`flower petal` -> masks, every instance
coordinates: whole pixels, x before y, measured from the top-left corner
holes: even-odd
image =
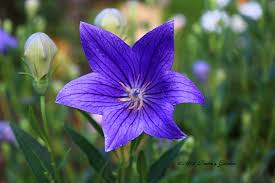
[[[205,103],[203,94],[200,91],[191,80],[190,80],[185,76],[180,73],[173,71],[167,71],[166,73],[161,76],[147,88],[145,97],[151,99],[160,99],[158,100],[164,99],[170,103],[174,104],[185,103],[197,103],[202,105]]]
[[[150,81],[152,77],[172,68],[174,57],[174,25],[173,21],[169,21],[156,28],[149,32],[134,44],[133,50],[138,58],[139,64],[138,72],[140,73],[140,84],[143,85],[146,81]]]
[[[174,108],[172,104],[166,103],[162,103],[161,105],[155,101],[153,100],[147,100],[143,109],[143,117],[144,123],[143,121],[144,128],[144,132],[152,136],[160,138],[174,139],[178,139],[185,138],[187,137],[179,128],[175,123],[173,119],[173,112]]]
[[[135,75],[136,71],[135,70],[137,62],[134,56],[131,48],[125,42],[115,35],[107,31],[95,26],[82,22],[80,24],[80,37],[83,49],[90,65],[94,72],[100,73],[103,76],[117,82],[121,82],[125,84],[131,85],[132,81],[135,80]]]
[[[143,125],[141,115],[141,111],[127,109],[127,106],[125,106],[118,110],[113,110],[104,112],[102,123],[103,130],[105,138],[105,151],[107,152],[124,145],[126,144],[140,135],[143,131]]]
[[[90,73],[72,81],[65,85],[63,89],[59,92],[55,102],[61,104],[68,106],[80,109],[89,112],[93,113],[100,114],[106,109],[115,109],[121,107],[122,103],[118,98],[122,96],[124,92],[122,88],[117,84],[108,80],[99,74],[95,73]]]

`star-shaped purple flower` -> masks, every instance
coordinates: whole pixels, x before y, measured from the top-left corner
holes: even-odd
[[[56,100],[57,103],[80,109],[89,112],[103,115],[102,126],[105,138],[105,151],[110,151],[126,144],[137,137],[143,132],[155,137],[171,139],[179,139],[188,137],[177,126],[173,119],[173,112],[175,104],[184,103],[195,103],[204,104],[204,98],[202,94],[192,82],[188,78],[181,74],[172,70],[174,55],[174,26],[173,21],[169,21],[147,33],[131,47],[122,40],[113,34],[107,31],[89,24],[81,22],[80,27],[80,36],[82,45],[90,66],[93,70],[93,73],[85,75],[68,83],[59,93]]]

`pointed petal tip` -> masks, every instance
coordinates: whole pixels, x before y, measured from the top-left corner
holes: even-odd
[[[179,140],[184,140],[188,138],[188,137],[184,132],[180,130],[180,133],[178,137],[175,138]]]
[[[173,24],[174,26],[174,20],[172,19],[170,20],[169,20],[165,23],[169,24]]]
[[[143,132],[143,130],[140,134],[135,137],[130,139],[129,141],[120,143],[121,144],[114,144],[116,145],[112,144],[108,144],[106,141],[106,137],[105,140],[105,152],[109,152],[113,150],[117,149],[128,144],[135,139],[140,136]]]
[[[181,139],[181,140],[185,140],[189,138],[189,136],[183,133],[183,135]]]
[[[82,22],[81,20],[79,25],[81,29],[83,26],[89,25],[91,25],[83,21]]]
[[[88,31],[89,30],[93,30],[93,28],[99,28],[95,26],[86,22],[80,21],[79,27],[80,33],[81,36],[83,32],[84,33]]]
[[[113,150],[114,149],[108,148],[105,146],[105,152],[109,152]]]
[[[57,104],[61,104],[58,96],[57,96],[55,100],[56,105]]]
[[[206,106],[206,102],[204,96],[203,97],[200,103],[202,106]]]
[[[203,106],[207,105],[206,104],[205,98],[202,92],[200,90],[200,97],[198,103]]]
[[[174,29],[174,20],[172,19],[173,20],[169,20],[162,24],[161,26],[166,26],[171,28]]]
[[[123,145],[120,145],[120,146],[109,146],[105,143],[105,152],[109,152],[116,149],[122,147]],[[124,145],[125,145],[125,144]]]

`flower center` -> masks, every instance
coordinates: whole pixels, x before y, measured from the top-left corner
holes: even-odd
[[[139,88],[131,88],[127,86],[122,83],[120,83],[121,85],[127,93],[127,96],[123,97],[124,98],[119,98],[119,100],[123,102],[127,102],[129,103],[129,107],[127,108],[131,109],[135,109],[137,110],[141,109],[144,103],[143,100],[144,102],[143,94],[143,90]]]
[[[132,89],[132,93],[133,97],[138,97],[138,96],[140,93],[140,89],[136,88],[134,89]]]

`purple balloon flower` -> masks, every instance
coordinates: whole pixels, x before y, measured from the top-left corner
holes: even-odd
[[[16,47],[18,43],[16,38],[10,35],[1,28],[0,29],[0,54],[5,54],[8,50],[10,48],[14,48]]]
[[[8,122],[0,121],[0,141],[5,141],[13,143],[15,142],[15,137],[11,128]]]
[[[139,136],[143,132],[155,137],[171,139],[179,139],[188,137],[179,129],[173,119],[173,114],[174,106],[179,103],[195,103],[204,104],[204,98],[202,94],[192,82],[188,78],[181,74],[171,70],[173,64],[174,54],[174,26],[173,21],[169,21],[147,33],[131,47],[118,37],[107,31],[89,24],[81,22],[80,27],[80,36],[82,45],[89,64],[94,72],[83,76],[68,83],[59,93],[56,99],[57,103],[80,109],[92,113],[103,115],[102,126],[105,138],[105,151],[110,151],[125,144]]]
[[[210,67],[208,63],[203,60],[199,60],[197,61],[193,64],[192,69],[194,75],[199,82],[204,82],[208,79],[208,75],[210,70]]]

